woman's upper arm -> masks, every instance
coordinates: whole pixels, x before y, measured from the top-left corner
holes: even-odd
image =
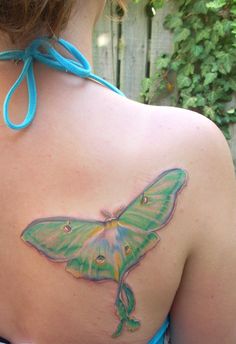
[[[196,198],[193,202],[196,206],[195,212],[197,219],[198,225],[193,233],[193,245],[186,263],[181,283],[175,298],[171,313],[171,334],[173,344],[220,344],[224,343],[231,344],[236,344],[236,329],[235,325],[236,317],[236,201],[236,183],[234,169],[229,147],[223,135],[211,121],[204,120],[205,129],[205,143],[204,136],[195,138],[201,141],[198,145],[206,147],[202,150],[202,159],[195,168],[199,168],[195,175],[197,192]]]

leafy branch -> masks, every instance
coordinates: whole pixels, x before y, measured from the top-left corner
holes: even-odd
[[[216,123],[222,130],[227,138],[229,138],[229,123],[236,123],[236,109],[228,107],[229,102],[233,99],[233,95],[236,91],[236,0],[216,0],[212,1],[198,0],[178,0],[179,7],[177,12],[167,15],[164,22],[164,27],[170,30],[173,34],[174,46],[174,50],[173,54],[164,54],[157,59],[155,73],[149,78],[143,79],[143,87],[142,94],[143,100],[147,103],[152,103],[156,101],[167,94],[171,96],[171,101],[172,105],[190,109],[201,113]],[[154,2],[162,7],[164,1],[150,0],[153,6]],[[137,2],[141,0],[133,0]]]

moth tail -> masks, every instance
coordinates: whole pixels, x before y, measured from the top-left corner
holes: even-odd
[[[130,317],[129,315],[134,311],[135,307],[135,298],[132,290],[130,286],[126,283],[124,283],[123,286],[123,291],[124,289],[127,305],[127,312],[126,327],[128,331],[133,332],[137,330],[138,330],[141,325],[141,322],[137,319],[134,317]]]
[[[130,315],[133,311],[135,307],[135,298],[133,292],[131,288],[128,284],[121,281],[121,282],[118,289],[116,303],[115,302],[117,315],[119,317],[120,321],[118,325],[117,330],[113,333],[112,337],[114,338],[120,336],[122,332],[124,325],[126,325],[127,330],[132,332],[137,330],[139,328],[141,324],[139,320],[133,317],[130,317]]]
[[[140,321],[138,319],[134,318],[130,318],[126,320],[126,326],[128,331],[133,332],[137,330],[138,330],[141,325]]]
[[[123,293],[124,291],[126,306],[127,314],[129,315],[134,311],[135,307],[135,299],[134,294],[131,288],[127,283],[123,283],[122,288]]]
[[[125,320],[121,320],[117,327],[116,331],[112,334],[112,338],[116,338],[116,337],[120,336],[124,326]]]

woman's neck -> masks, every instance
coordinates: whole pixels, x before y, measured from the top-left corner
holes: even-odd
[[[92,38],[94,26],[102,12],[104,8],[105,0],[99,0],[95,2],[94,0],[87,0],[85,4],[82,5],[79,1],[78,4],[74,9],[69,22],[65,30],[61,32],[60,37],[63,38],[73,44],[86,58],[89,62],[92,68],[93,67],[92,48]],[[10,42],[6,36],[2,34],[0,41],[0,52],[8,50],[20,49],[24,49],[25,45],[23,44],[19,46]],[[63,49],[57,47],[57,48],[63,55]]]
[[[98,10],[93,8],[89,9],[87,6],[82,10],[78,9],[80,8],[75,9],[75,13],[72,16],[66,29],[61,33],[60,37],[63,38],[73,44],[87,59],[93,67],[92,48],[92,41],[93,29],[97,19]]]
[[[92,52],[92,36],[94,26],[102,10],[103,10],[104,0],[86,0],[86,5],[82,5],[82,2],[78,1],[78,7],[79,3],[83,9],[76,8],[70,19],[69,23],[66,29],[61,33],[60,37],[65,39],[78,48],[80,52],[84,55],[93,69]],[[60,88],[63,90],[62,93],[66,93],[65,85],[73,85],[75,82],[75,78],[71,78],[67,73],[60,73],[50,68],[46,68],[40,63],[34,63],[34,69],[38,92],[41,96],[46,92],[45,98],[50,92],[50,97],[53,98],[53,88],[56,94],[60,93]],[[17,63],[17,64],[12,61],[0,61],[0,77],[1,85],[0,96],[0,109],[2,108],[7,93],[19,76],[23,67],[23,62]],[[16,105],[10,108],[10,117],[13,123],[20,123],[24,119],[26,110],[26,103],[28,98],[26,84],[24,83],[17,91],[13,98]],[[9,40],[0,33],[0,51],[23,49],[27,46],[16,46],[9,42]],[[77,88],[81,85],[80,91],[84,90],[84,80],[79,77],[76,81]],[[70,57],[66,51],[59,45],[55,46],[59,52],[67,57]],[[0,119],[0,127],[6,127],[1,114]]]

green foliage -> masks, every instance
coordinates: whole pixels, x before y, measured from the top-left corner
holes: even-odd
[[[229,123],[236,123],[236,109],[232,108],[228,110],[228,104],[232,99],[233,94],[236,92],[236,0],[216,0],[212,1],[198,0],[178,0],[179,7],[178,11],[167,15],[164,22],[164,27],[173,33],[174,46],[174,50],[173,54],[165,54],[159,57],[156,62],[156,69],[154,75],[143,80],[143,84],[142,97],[146,103],[151,103],[155,100],[164,96],[171,94],[172,105],[190,109],[201,113],[216,123],[222,130],[227,138],[229,138]]]
[[[146,12],[149,17],[153,17],[156,13],[156,11],[164,6],[165,0],[146,0]],[[143,0],[133,0],[134,3],[139,3]]]

